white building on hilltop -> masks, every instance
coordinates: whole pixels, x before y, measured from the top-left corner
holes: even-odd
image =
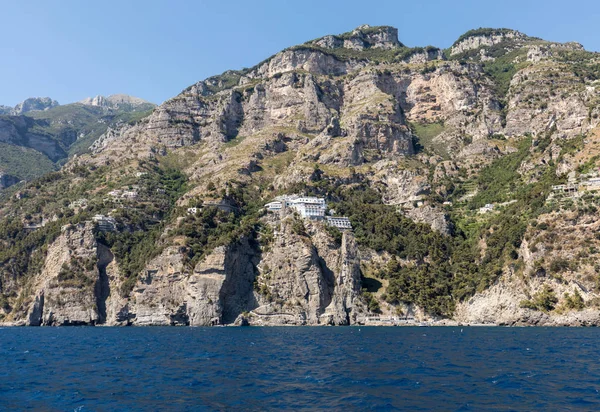
[[[342,229],[352,229],[351,223],[347,217],[340,217],[326,216],[327,212],[327,206],[324,198],[312,197],[302,197],[295,195],[285,195],[277,197],[271,202],[266,204],[265,207],[269,212],[279,212],[286,209],[292,209],[298,212],[302,218],[314,220],[325,220],[327,224]]]
[[[324,198],[308,197],[302,197],[291,201],[289,206],[297,211],[304,218],[306,218],[318,220],[322,220],[325,216],[327,208]]]
[[[265,205],[267,211],[276,212],[289,208],[296,210],[302,217],[316,220],[320,220],[324,219],[327,208],[324,198],[310,197],[300,197],[296,195],[288,195],[284,196],[280,196],[276,198],[271,202]]]

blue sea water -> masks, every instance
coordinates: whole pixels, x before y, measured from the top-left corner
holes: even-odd
[[[534,328],[376,328],[372,327],[192,328],[0,328],[0,410],[118,411],[139,410],[297,410],[301,409],[366,410],[433,410],[456,411],[509,410],[600,410],[600,329]]]

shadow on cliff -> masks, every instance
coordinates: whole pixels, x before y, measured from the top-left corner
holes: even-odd
[[[98,243],[97,250],[97,257],[98,259],[97,266],[99,273],[99,277],[96,283],[95,288],[96,303],[98,314],[98,323],[102,324],[106,322],[107,315],[106,308],[106,301],[110,294],[110,290],[109,281],[107,273],[107,266],[114,260],[114,256],[110,249],[102,244]]]
[[[240,314],[257,308],[259,305],[254,295],[254,282],[258,273],[257,265],[261,261],[262,255],[258,241],[253,237],[245,237],[230,247],[225,262],[225,270],[227,274],[219,295],[222,306],[222,324],[231,324],[237,319]]]

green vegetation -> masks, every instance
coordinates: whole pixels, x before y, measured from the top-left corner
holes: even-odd
[[[55,164],[45,155],[33,149],[8,144],[4,143],[0,143],[0,170],[24,180],[30,180],[52,171],[56,170]]]
[[[392,303],[401,301],[418,303],[433,314],[451,314],[454,308],[454,300],[452,296],[453,278],[450,262],[454,239],[435,232],[427,225],[415,222],[397,213],[394,207],[382,204],[380,194],[364,184],[347,189],[333,185],[324,179],[313,186],[300,184],[292,191],[325,196],[335,203],[335,209],[342,215],[348,216],[352,222],[357,240],[362,245],[370,247],[377,251],[386,251],[400,258],[414,261],[414,265],[389,267],[377,277],[390,280],[386,298]],[[469,256],[468,260],[473,261],[473,256]]]
[[[246,138],[243,136],[238,136],[234,138],[227,141],[224,145],[224,147],[229,148],[231,148],[236,146],[240,144]]]
[[[423,48],[418,47],[416,48],[401,47],[392,49],[371,48],[363,50],[357,50],[345,48],[329,49],[317,46],[313,44],[305,44],[292,47],[287,50],[298,50],[317,51],[334,57],[338,60],[343,61],[356,60],[369,61],[377,64],[382,63],[394,63],[406,61],[415,54],[437,50],[437,48],[430,46]]]
[[[473,209],[481,207],[489,203],[504,202],[512,199],[521,179],[518,169],[522,162],[528,155],[532,142],[531,138],[526,138],[519,142],[518,150],[517,151],[498,158],[480,172],[476,179],[478,188],[478,192],[475,197],[471,200],[469,207]]]
[[[377,299],[372,293],[367,291],[368,290],[363,289],[363,298],[364,298],[368,308],[370,312],[377,313],[381,313],[380,305],[378,300]]]
[[[60,229],[66,222],[62,220],[50,223],[36,231],[30,232],[23,230],[23,225],[19,218],[5,218],[0,223],[0,276],[18,279],[36,273],[41,269],[45,255],[47,245],[56,239],[60,233]]]
[[[448,156],[448,151],[446,145],[443,143],[434,142],[434,138],[447,129],[442,122],[434,122],[432,123],[411,123],[410,126],[414,134],[417,136],[418,140],[415,144],[417,152],[421,150],[430,150],[434,153],[440,155],[445,158]]]
[[[70,156],[87,152],[90,145],[104,133],[108,127],[123,123],[134,124],[152,113],[154,105],[148,104],[133,107],[125,105],[116,110],[109,111],[104,108],[79,104],[71,104],[55,107],[45,111],[32,111],[23,116],[0,116],[1,120],[12,123],[18,133],[19,140],[13,143],[0,143],[0,170],[23,179],[30,180],[54,170]]]
[[[488,37],[493,36],[504,35],[515,32],[514,30],[505,28],[479,28],[470,30],[463,34],[454,42],[453,46],[454,46],[463,41],[469,38],[474,37],[479,37],[483,36]]]
[[[60,283],[62,287],[66,287],[81,288],[94,286],[95,280],[94,276],[88,275],[91,272],[96,269],[96,263],[94,259],[90,258],[87,259],[72,257],[70,263],[71,264],[64,263],[57,277],[58,282]]]
[[[155,166],[147,165],[149,171],[141,180],[141,194],[150,194],[157,200],[152,204],[143,204],[134,209],[121,209],[114,216],[119,221],[121,230],[117,232],[97,232],[96,237],[99,242],[111,248],[121,269],[121,274],[124,279],[121,291],[121,296],[128,296],[142,270],[148,261],[157,256],[162,250],[158,242],[165,225],[173,215],[175,202],[186,190],[186,177],[180,171],[173,169],[164,170]],[[160,196],[155,192],[159,188],[165,192]]]
[[[574,289],[573,295],[568,294],[570,293],[566,293],[564,294],[565,304],[564,302],[565,308],[573,310],[581,310],[585,308],[585,303],[582,297],[578,291]]]
[[[212,252],[216,247],[234,243],[245,235],[254,241],[258,238],[259,231],[265,234],[261,243],[268,247],[272,235],[268,229],[262,229],[258,219],[263,213],[261,201],[256,192],[245,185],[238,182],[230,182],[229,194],[222,201],[234,206],[233,211],[222,210],[215,206],[205,204],[197,215],[187,215],[182,219],[172,236],[183,236],[185,240],[185,253],[188,267],[192,269],[206,256]]]
[[[520,304],[521,307],[530,309],[535,310],[546,312],[552,311],[555,307],[558,300],[552,288],[546,285],[545,285],[543,289],[534,295],[531,300],[523,300]]]
[[[582,80],[594,81],[600,79],[600,61],[595,53],[588,52],[583,50],[560,50],[557,54],[559,62],[568,63],[570,68],[577,77]]]

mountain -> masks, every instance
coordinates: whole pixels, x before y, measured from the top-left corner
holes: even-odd
[[[47,97],[43,98],[29,98],[22,102],[16,105],[12,113],[15,115],[19,115],[35,111],[45,111],[50,109],[59,105],[58,102]]]
[[[117,94],[106,97],[102,96],[97,96],[93,98],[87,98],[79,102],[84,105],[100,107],[117,110],[128,110],[130,111],[134,109],[142,111],[153,109],[156,105],[154,104],[139,98],[122,94]]]
[[[44,111],[60,105],[57,101],[52,99],[48,97],[39,97],[37,98],[29,98],[18,104],[14,108],[12,107],[0,105],[0,114],[19,115],[35,111]]]
[[[286,49],[249,69],[228,71],[192,85],[139,121],[108,127],[87,152],[71,159],[60,169],[4,194],[0,209],[0,312],[6,324],[53,325],[92,324],[125,325],[200,325],[233,324],[272,325],[368,324],[398,322],[397,317],[440,324],[485,323],[509,325],[600,325],[598,206],[600,143],[600,56],[575,43],[550,42],[508,29],[476,29],[463,34],[447,51],[432,46],[411,48],[398,41],[396,28],[362,26],[350,32],[328,36]],[[348,218],[354,230],[341,230],[322,220],[304,219],[295,209],[322,213],[321,203],[297,199],[308,196],[324,199],[329,214]]]
[[[60,105],[55,101],[48,98],[34,98],[28,99],[11,109],[7,115],[0,115],[0,144],[3,148],[0,158],[0,171],[16,177],[20,180],[30,180],[57,169],[71,155],[79,154],[88,150],[89,146],[111,126],[135,121],[149,114],[155,106],[138,98],[122,95],[109,97],[110,104],[104,106],[86,105],[80,103]]]

